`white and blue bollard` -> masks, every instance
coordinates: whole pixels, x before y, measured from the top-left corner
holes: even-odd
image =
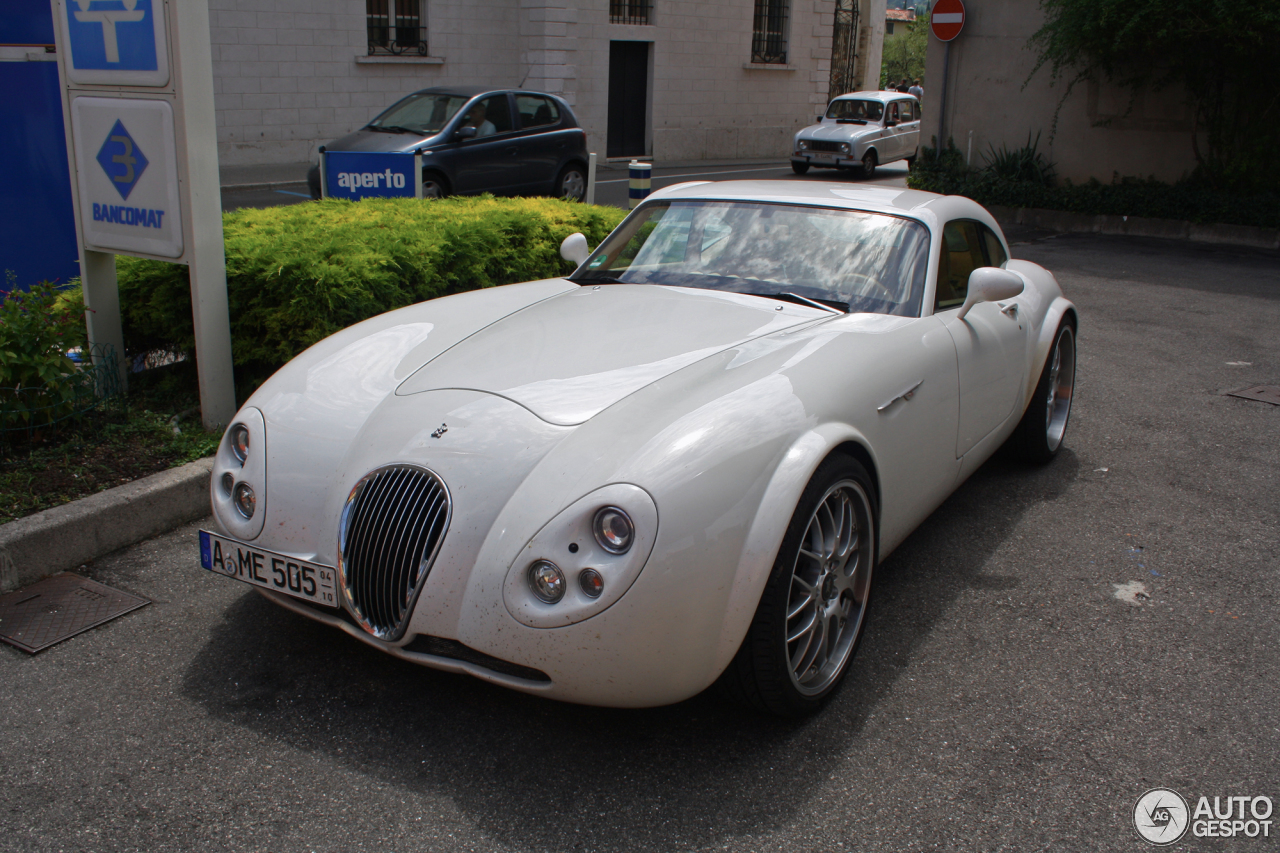
[[[652,165],[632,160],[629,165],[629,208],[634,208],[651,193],[651,175]]]

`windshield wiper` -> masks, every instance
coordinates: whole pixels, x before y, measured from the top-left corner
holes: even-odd
[[[588,274],[580,277],[569,277],[568,280],[581,284],[595,284],[599,283],[616,284],[626,283],[620,279],[613,276],[601,274]]]
[[[790,292],[781,292],[769,298],[775,298],[788,297],[814,307],[837,314],[841,314],[848,313],[847,309],[842,310],[812,299]]]
[[[411,133],[417,135],[421,135],[419,131],[397,125],[371,125],[367,125],[365,129],[379,132],[394,133]]]

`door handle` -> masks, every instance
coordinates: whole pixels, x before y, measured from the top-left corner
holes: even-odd
[[[1017,303],[1010,303],[1006,304],[1002,303],[998,303],[1000,306],[1000,312],[1013,319],[1017,319],[1018,307]]]
[[[916,391],[922,384],[923,380],[920,380],[887,402],[876,408],[878,412],[882,413],[889,409],[893,404],[899,400],[908,401],[914,396]]]

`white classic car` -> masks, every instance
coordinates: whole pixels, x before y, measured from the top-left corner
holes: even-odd
[[[403,659],[551,698],[607,706],[650,707],[686,699],[719,680],[732,694],[780,715],[813,711],[842,679],[864,627],[875,566],[1006,440],[1033,462],[1046,462],[1058,452],[1069,415],[1074,377],[1076,312],[1045,268],[1013,259],[994,219],[972,200],[911,191],[774,181],[685,184],[655,192],[592,253],[581,234],[566,238],[561,253],[580,266],[569,276],[458,294],[385,313],[319,342],[275,374],[240,409],[216,453],[211,490],[217,529],[199,534],[203,567],[254,585],[271,600]]]
[[[792,169],[797,174],[804,174],[812,167],[837,168],[861,168],[863,177],[870,178],[878,165],[902,159],[910,166],[918,155],[921,115],[919,102],[914,96],[902,93],[869,91],[846,94],[831,101],[825,114],[818,116],[818,122],[795,133],[791,158]]]

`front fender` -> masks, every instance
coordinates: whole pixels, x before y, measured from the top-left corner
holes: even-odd
[[[827,423],[798,436],[784,454],[767,486],[745,540],[738,571],[728,597],[723,624],[716,649],[713,667],[717,675],[727,667],[745,638],[776,559],[778,549],[804,490],[818,467],[837,447],[851,442],[859,445],[871,455],[869,443],[862,434],[847,424]]]

